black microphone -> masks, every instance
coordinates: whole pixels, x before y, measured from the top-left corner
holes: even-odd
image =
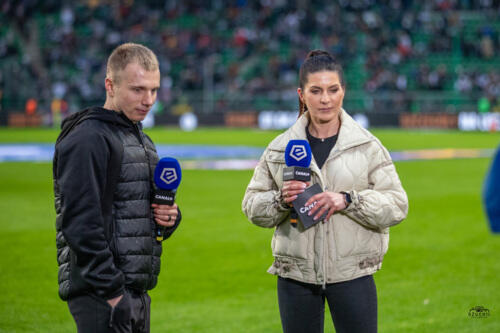
[[[285,150],[285,162],[287,167],[283,169],[283,181],[296,180],[307,182],[311,180],[311,171],[309,167],[312,159],[312,153],[308,141],[304,140],[290,140]],[[297,227],[298,215],[295,209],[292,207],[290,218],[290,222],[293,227]]]
[[[164,157],[158,163],[155,169],[154,180],[156,186],[153,197],[152,202],[156,204],[174,205],[176,192],[181,180],[182,175],[180,165],[176,158]],[[164,226],[157,224],[156,231],[156,240],[160,242],[162,241],[165,228]]]

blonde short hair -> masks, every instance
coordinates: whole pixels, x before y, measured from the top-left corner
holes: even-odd
[[[109,57],[107,62],[106,77],[111,79],[118,84],[120,79],[118,73],[124,70],[129,63],[136,63],[148,71],[152,71],[159,70],[159,64],[156,55],[148,48],[140,44],[132,43],[125,43],[115,48]]]

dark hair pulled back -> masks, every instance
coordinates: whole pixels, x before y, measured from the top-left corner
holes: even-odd
[[[308,53],[305,59],[300,68],[299,75],[299,87],[303,90],[307,82],[309,74],[322,71],[332,71],[337,73],[342,87],[345,87],[345,84],[342,66],[339,64],[329,52],[322,50],[313,50]],[[299,118],[307,110],[307,106],[299,99]]]

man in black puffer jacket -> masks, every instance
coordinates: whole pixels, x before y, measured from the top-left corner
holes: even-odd
[[[141,123],[154,103],[160,82],[160,73],[157,59],[153,52],[142,45],[127,43],[116,48],[108,59],[105,83],[106,91],[106,101],[104,107],[94,107],[76,113],[63,122],[61,133],[57,139],[53,165],[57,238],[57,256],[59,267],[59,296],[66,300],[80,332],[149,332],[150,299],[146,291],[155,287],[160,269],[161,243],[156,240],[155,231],[159,224],[164,227],[164,239],[168,238],[178,226],[181,218],[180,212],[176,204],[171,206],[151,204],[150,198],[154,190],[153,177],[158,157],[153,143],[142,130]]]

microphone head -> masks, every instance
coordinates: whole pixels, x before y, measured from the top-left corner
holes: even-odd
[[[169,157],[163,157],[158,163],[155,169],[154,180],[156,185],[159,189],[166,190],[176,190],[180,183],[182,175],[180,165],[176,158]]]
[[[310,146],[307,140],[290,140],[285,150],[285,161],[287,166],[309,167],[312,158],[312,154]]]

